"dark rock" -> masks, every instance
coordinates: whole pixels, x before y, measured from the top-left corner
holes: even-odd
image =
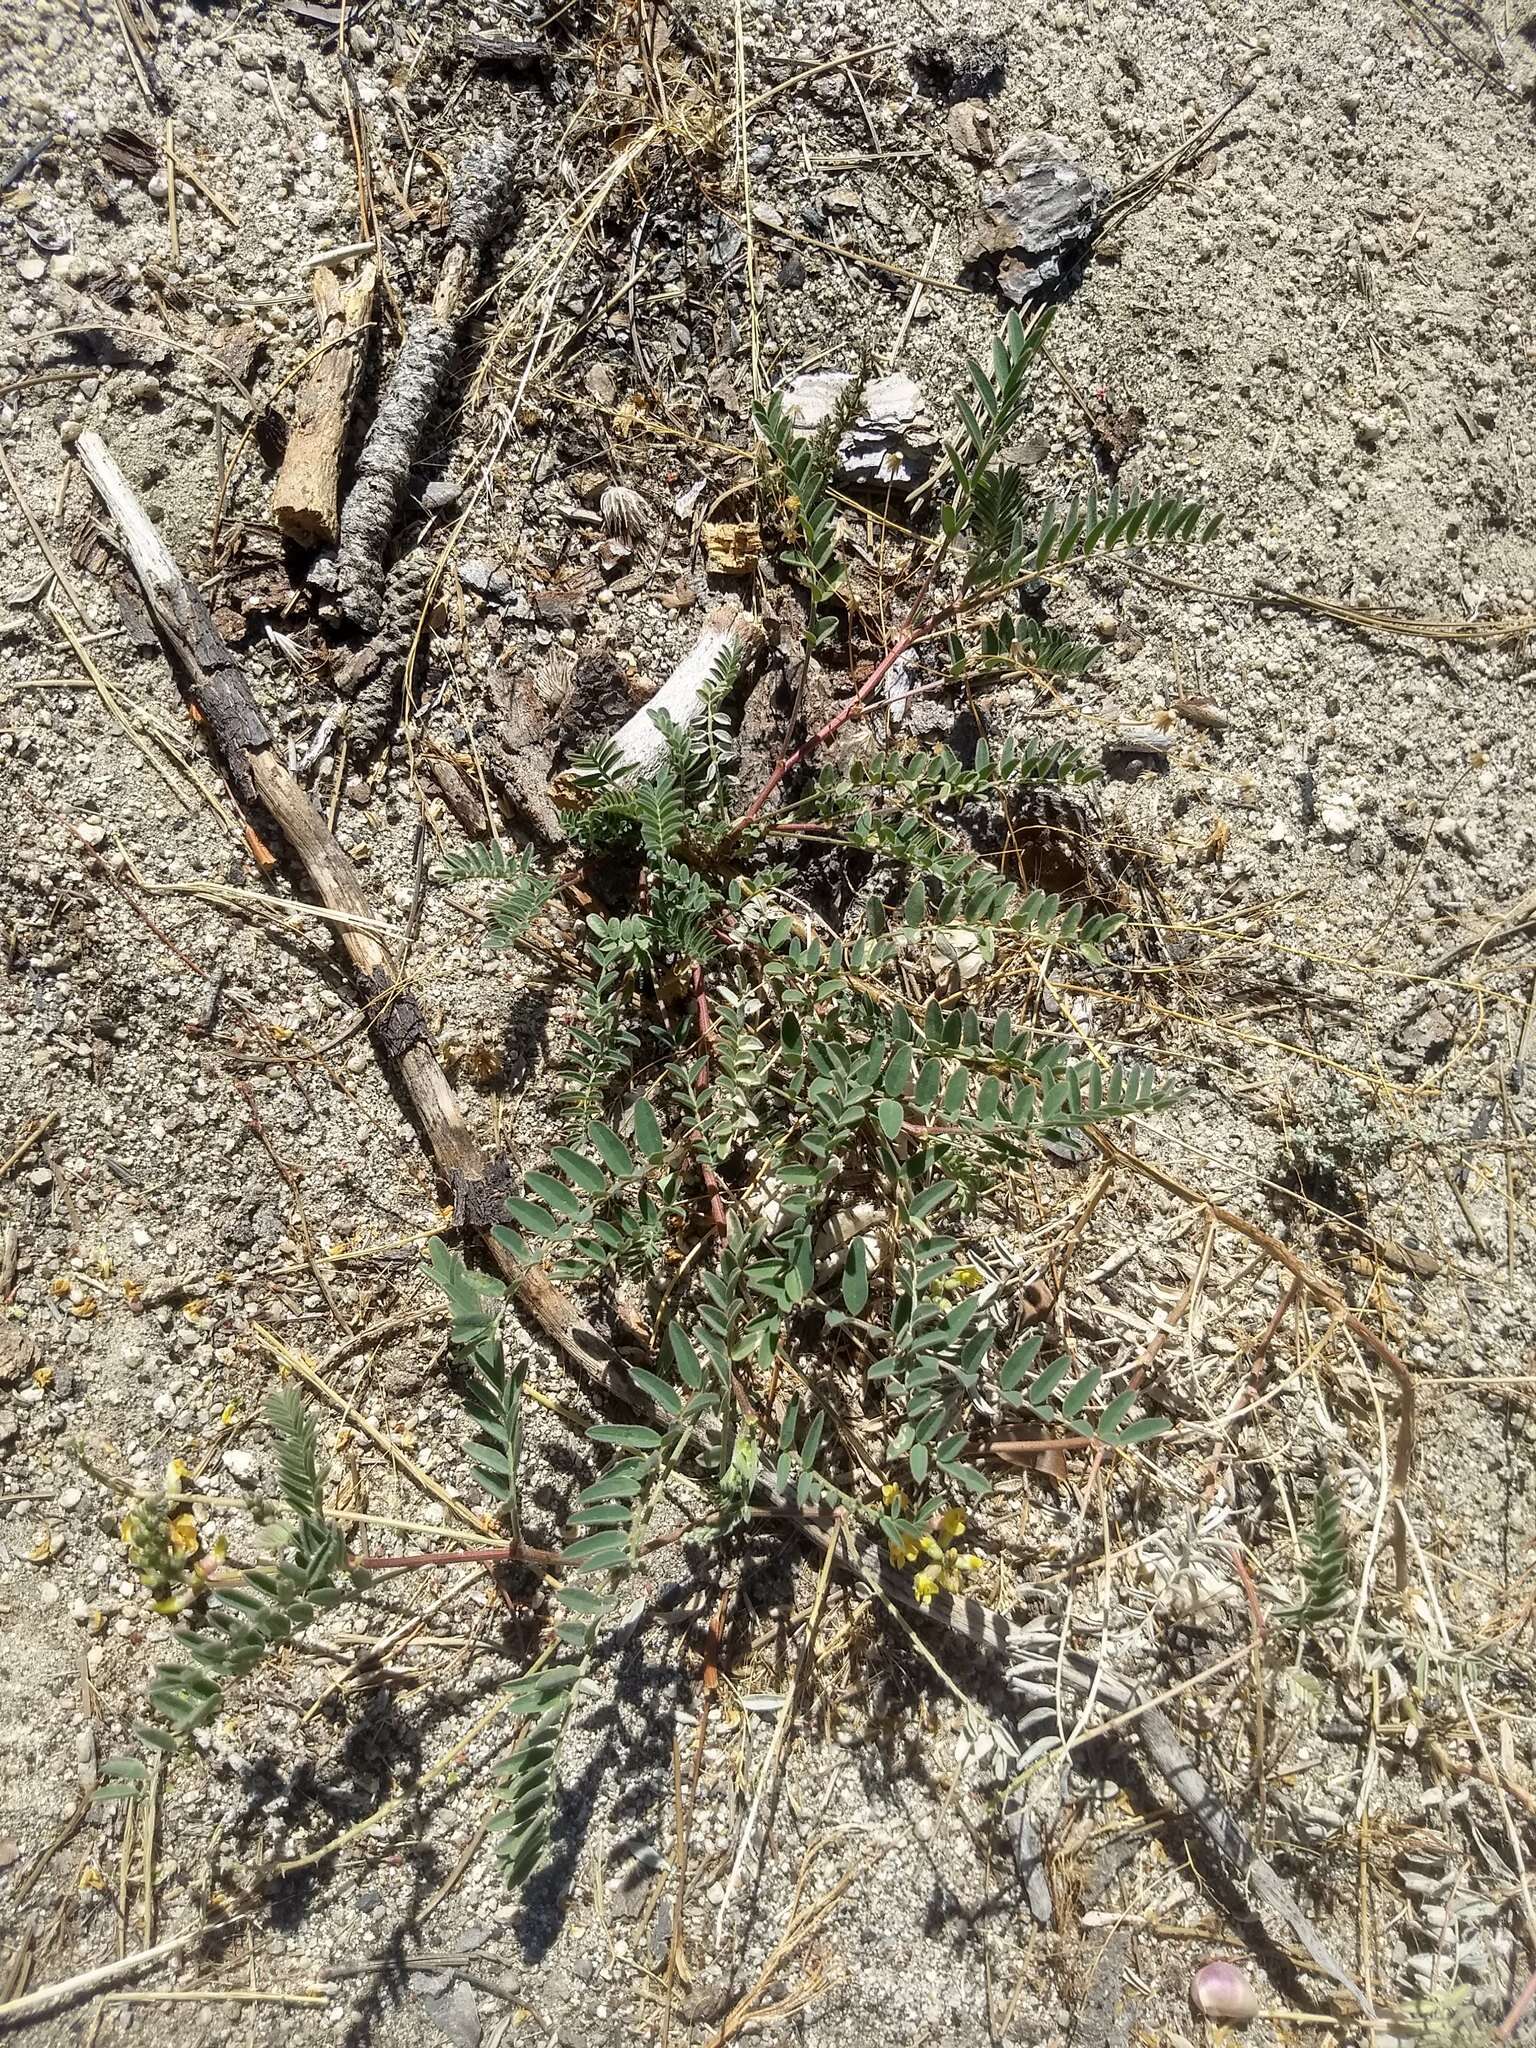
[[[422,2002],[430,2017],[455,2048],[478,2048],[482,2038],[482,2024],[474,1991],[463,1979],[455,1979],[436,1995],[422,1997]]]
[[[1018,305],[1063,283],[1085,252],[1110,191],[1103,181],[1051,145],[1034,158],[1011,166],[1011,182],[983,188],[983,221],[962,250],[965,262],[973,265],[998,260],[998,281],[1006,297]]]

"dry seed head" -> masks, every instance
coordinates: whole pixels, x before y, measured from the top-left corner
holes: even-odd
[[[568,649],[552,648],[534,679],[535,690],[540,701],[547,711],[556,711],[563,704],[573,682],[577,663],[576,655]]]
[[[649,504],[642,494],[624,485],[610,485],[602,492],[600,510],[607,532],[612,536],[632,541],[640,536],[652,516]]]

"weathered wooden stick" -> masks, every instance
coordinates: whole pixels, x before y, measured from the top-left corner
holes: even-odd
[[[198,708],[228,780],[244,805],[265,811],[323,905],[372,924],[373,909],[351,862],[283,760],[236,658],[218,635],[201,595],[186,581],[98,433],[82,433],[75,450],[99,498],[115,524],[165,651]],[[431,1155],[453,1200],[456,1221],[479,1234],[490,1259],[510,1282],[518,1305],[577,1369],[621,1398],[633,1399],[634,1391],[611,1345],[589,1325],[575,1303],[539,1271],[524,1272],[491,1235],[512,1181],[506,1160],[489,1161],[473,1139],[440,1062],[423,1012],[387,947],[359,922],[339,926],[336,936],[351,962],[374,1038],[405,1088]]]
[[[698,713],[707,687],[722,655],[733,643],[745,654],[755,652],[762,644],[762,628],[733,604],[719,607],[708,617],[693,648],[651,699],[613,735],[613,743],[623,762],[644,772],[656,768],[667,754],[666,741],[652,714],[659,710],[685,729]]]
[[[107,1990],[168,1959],[182,1954],[205,1938],[212,1930],[206,1925],[47,1985],[0,2005],[0,2033],[23,2027],[64,2007]],[[216,1923],[219,1932],[239,1924],[237,1919]]]
[[[334,546],[338,535],[339,477],[352,403],[360,373],[378,270],[371,260],[345,285],[328,266],[315,270],[312,286],[319,323],[319,351],[299,392],[283,459],[272,497],[273,518],[285,536],[308,547]]]

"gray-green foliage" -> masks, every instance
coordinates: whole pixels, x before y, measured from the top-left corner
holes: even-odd
[[[461,1394],[469,1416],[476,1426],[467,1451],[480,1481],[505,1512],[513,1535],[519,1535],[519,1470],[521,1454],[524,1371],[520,1362],[508,1358],[501,1336],[502,1286],[490,1277],[473,1274],[438,1238],[427,1245],[431,1272],[451,1307],[451,1346],[462,1375]]]
[[[1045,1358],[1010,1291],[983,1278],[1009,1178],[1096,1122],[1150,1111],[1164,1096],[1145,1068],[1084,1057],[985,991],[1017,977],[1020,960],[1050,951],[1102,963],[1122,921],[1020,886],[979,850],[962,819],[965,806],[1005,807],[1026,791],[1091,782],[1097,770],[1070,745],[894,749],[819,767],[769,818],[736,811],[723,673],[691,732],[665,724],[666,760],[642,777],[600,745],[580,765],[572,831],[579,859],[602,862],[604,908],[577,916],[560,900],[559,869],[518,860],[488,913],[495,940],[578,957],[575,1022],[557,1076],[569,1128],[507,1206],[497,1241],[518,1265],[542,1263],[577,1293],[621,1285],[642,1303],[654,1347],[631,1371],[643,1418],[600,1422],[588,1432],[601,1469],[575,1499],[567,1532],[560,1661],[526,1682],[529,1729],[506,1766],[500,1803],[508,1874],[531,1867],[550,1813],[556,1740],[603,1628],[676,1471],[706,1482],[722,1536],[754,1498],[806,1508],[833,1503],[882,1530],[896,1556],[916,1557],[947,1506],[989,1490],[978,1442],[1006,1407],[1117,1450],[1149,1443],[1167,1425],[1093,1371]],[[1011,321],[962,405],[939,547],[962,549],[948,597],[930,592],[934,615],[948,607],[951,666],[1082,674],[1092,655],[1003,599],[1022,573],[1146,540],[1186,541],[1211,523],[1184,501],[1148,499],[1047,511],[1031,536],[1021,476],[1000,460],[1018,429],[1045,328]],[[846,589],[825,449],[796,435],[775,403],[758,413],[796,541],[783,558],[808,588],[815,642]],[[453,1305],[458,1355],[483,1374],[497,1296],[453,1254],[435,1246],[432,1266]],[[854,916],[818,916],[806,867],[830,848],[871,875]]]
[[[1035,1159],[1041,1140],[1068,1141],[1093,1123],[1153,1109],[1161,1091],[1146,1069],[1077,1057],[1004,1006],[906,993],[962,964],[1007,972],[1023,949],[1058,949],[1101,960],[1121,922],[1018,887],[971,851],[953,817],[961,801],[1084,777],[1079,757],[1011,747],[963,766],[953,755],[867,760],[856,775],[822,771],[804,802],[820,808],[828,834],[891,854],[899,842],[879,829],[899,817],[930,874],[902,862],[842,937],[807,911],[770,826],[732,837],[729,781],[670,761],[657,799],[598,767],[573,830],[603,853],[611,898],[617,861],[629,862],[621,903],[585,915],[571,936],[584,954],[579,1026],[561,1065],[571,1129],[524,1182],[494,1234],[505,1251],[580,1291],[621,1282],[643,1298],[657,1336],[651,1359],[631,1372],[647,1420],[603,1421],[588,1432],[602,1469],[574,1500],[567,1537],[562,1654],[526,1704],[532,1725],[504,1768],[499,1837],[511,1876],[535,1859],[551,1806],[554,1747],[597,1636],[649,1536],[671,1475],[683,1465],[712,1488],[723,1533],[759,1487],[800,1507],[834,1502],[878,1525],[897,1550],[921,1540],[947,1503],[988,1489],[974,1445],[984,1410],[1007,1406],[1121,1450],[1149,1441],[1166,1425],[1062,1360],[1045,1362],[1008,1294],[980,1282],[998,1186]],[[474,1461],[498,1494],[517,1453],[495,1325],[501,1290],[436,1243],[431,1265],[452,1306],[455,1351],[476,1389]],[[871,1490],[850,1450],[845,1419],[857,1412],[879,1429],[881,1469],[902,1487],[892,1502]],[[769,1391],[788,1367],[776,1411]]]
[[[149,1705],[174,1736],[185,1736],[210,1723],[223,1708],[225,1685],[252,1672],[273,1649],[297,1637],[320,1614],[336,1606],[362,1583],[362,1575],[348,1567],[344,1532],[326,1517],[323,1497],[325,1472],[312,1421],[295,1389],[281,1388],[268,1401],[266,1419],[275,1441],[279,1486],[290,1515],[267,1531],[274,1548],[272,1563],[218,1580],[201,1611],[173,1637],[172,1647],[180,1656],[157,1667],[149,1691]],[[167,1746],[162,1730],[145,1728],[145,1740]]]
[[[1479,2015],[1472,2007],[1473,1994],[1470,1986],[1458,1985],[1414,2004],[1404,2016],[1391,2024],[1382,2035],[1383,2048],[1497,2048],[1505,2037],[1494,2020]]]
[[[1314,1630],[1338,1615],[1347,1604],[1352,1587],[1347,1543],[1338,1493],[1327,1478],[1320,1481],[1314,1501],[1312,1524],[1307,1537],[1302,1566],[1302,1594],[1295,1606],[1280,1613],[1276,1619],[1298,1630]]]
[[[525,1179],[494,1235],[516,1266],[545,1263],[573,1290],[625,1289],[642,1304],[652,1351],[629,1367],[638,1418],[596,1422],[586,1432],[596,1468],[571,1505],[550,1649],[506,1698],[522,1732],[498,1768],[490,1830],[508,1881],[521,1882],[543,1857],[554,1805],[556,1748],[669,1490],[683,1471],[712,1497],[712,1533],[724,1540],[755,1502],[789,1513],[830,1505],[882,1532],[896,1558],[938,1555],[932,1532],[960,1498],[987,1492],[981,1447],[1006,1408],[1122,1452],[1150,1442],[1166,1425],[1100,1376],[1048,1359],[992,1254],[1019,1176],[1098,1122],[1148,1112],[1165,1098],[1146,1068],[1084,1056],[1002,996],[1042,954],[1074,956],[1090,969],[1110,958],[1123,920],[1019,885],[977,838],[966,814],[1004,812],[1027,792],[1091,782],[1097,770],[1073,746],[1014,741],[969,752],[895,748],[816,768],[766,816],[734,785],[727,660],[692,728],[661,724],[665,758],[642,776],[600,742],[570,775],[572,855],[560,860],[478,849],[449,864],[452,878],[490,881],[489,941],[561,965],[573,1009],[556,1076],[566,1131]],[[952,672],[1081,675],[1093,656],[1010,600],[1019,584],[1109,547],[1193,539],[1212,523],[1182,500],[1109,501],[1031,516],[1021,473],[1007,465],[1047,326],[1009,320],[988,364],[971,364],[936,538],[913,572],[904,643],[945,642]],[[286,1391],[270,1405],[287,1517],[272,1565],[219,1580],[155,1677],[151,1704],[178,1735],[218,1712],[226,1686],[356,1586],[340,1531],[324,1515],[324,1469],[304,1406]],[[520,1532],[524,1378],[502,1341],[506,1291],[437,1239],[428,1256],[452,1314],[452,1349],[471,1426],[468,1458],[511,1535]],[[827,639],[850,596],[825,442],[802,441],[773,404],[756,416],[793,541],[783,558],[809,590],[813,642]],[[818,910],[832,861],[843,901]],[[131,1797],[140,1780],[126,1764],[114,1796]],[[577,894],[584,862],[602,886]]]

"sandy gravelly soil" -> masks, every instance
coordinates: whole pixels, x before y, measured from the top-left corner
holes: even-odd
[[[1330,2039],[1317,1980],[1255,1952],[1237,1900],[1193,1874],[1188,1837],[1154,1794],[1096,1750],[1063,1774],[1046,1828],[1055,1924],[1038,1928],[1020,1901],[975,1702],[1011,1711],[983,1671],[953,1689],[916,1666],[898,1630],[839,1592],[755,1880],[731,1876],[813,1584],[766,1539],[747,1556],[728,1695],[712,1705],[691,1809],[688,1980],[663,1992],[677,1879],[674,1762],[691,1769],[709,1617],[689,1605],[687,1559],[662,1560],[677,1601],[615,1646],[571,1754],[555,1866],[523,1901],[508,1901],[476,1840],[499,1693],[540,1639],[528,1600],[499,1599],[481,1574],[348,1617],[318,1647],[283,1661],[167,1783],[150,1821],[86,1803],[104,1759],[124,1748],[166,1630],[127,1569],[115,1487],[185,1461],[203,1537],[248,1541],[250,1499],[271,1484],[262,1408],[278,1347],[324,1361],[336,1504],[426,1542],[473,1492],[419,1246],[444,1219],[323,929],[218,893],[267,885],[171,678],[115,597],[70,447],[99,429],[251,672],[295,760],[332,705],[301,566],[264,533],[274,454],[260,402],[282,411],[312,340],[307,261],[358,237],[356,180],[335,35],[282,9],[167,8],[148,105],[115,11],[4,8],[6,164],[46,129],[61,139],[4,194],[0,449],[0,1967],[12,1992],[194,1927],[211,1908],[239,1919],[213,1954],[141,1980],[148,1988],[256,1988],[295,2002],[92,2006],[40,2023],[34,2038],[720,2040],[765,1968],[753,2039],[841,2042],[1174,2042],[1195,2037],[1188,1968],[1210,1951],[1249,1955],[1265,2012],[1247,2038]],[[1215,1620],[1204,1587],[1213,1499],[1292,1588],[1303,1494],[1332,1469],[1363,1577],[1332,1679],[1283,1666],[1266,1679],[1269,1727],[1250,1701],[1188,1702],[1187,1734],[1380,2005],[1460,1985],[1492,2019],[1508,2010],[1532,1964],[1531,647],[1497,623],[1534,615],[1531,49],[1501,18],[1296,6],[1036,10],[990,0],[961,25],[903,6],[747,7],[742,26],[761,374],[899,360],[937,407],[1000,317],[987,281],[961,276],[986,167],[956,145],[975,133],[915,77],[907,45],[954,33],[1000,38],[1006,68],[987,104],[993,155],[1047,131],[1115,188],[1161,163],[1249,83],[1254,87],[1194,167],[1116,223],[1060,317],[1027,449],[1043,492],[1081,486],[1121,422],[1121,483],[1207,494],[1228,516],[1221,544],[1194,560],[1099,568],[1061,592],[1051,615],[1103,646],[1099,667],[1037,704],[1026,691],[1000,708],[1092,743],[1152,723],[1168,744],[1167,773],[1109,782],[1096,811],[1108,843],[1135,850],[1167,947],[1155,974],[1100,999],[1094,1026],[1186,1084],[1183,1102],[1136,1142],[1193,1184],[1325,1261],[1386,1322],[1420,1382],[1411,1592],[1401,1603],[1381,1539],[1392,1390],[1309,1325],[1225,1491],[1207,1497],[1200,1430],[1237,1407],[1275,1301],[1252,1250],[1124,1175],[1093,1217],[1083,1298],[1104,1342],[1143,1344],[1197,1285],[1209,1296],[1166,1350],[1160,1393],[1188,1429],[1177,1514],[1124,1502],[1122,1545],[1073,1593],[1074,1623],[1155,1688],[1227,1654],[1244,1625],[1229,1573]],[[407,747],[347,758],[334,741],[305,772],[409,964],[463,1100],[485,1141],[522,1163],[545,1132],[537,992],[487,965],[467,908],[429,864],[462,842],[425,767],[429,739],[462,760],[496,668],[605,647],[638,686],[679,658],[711,596],[694,518],[746,475],[752,385],[740,163],[679,141],[615,199],[602,261],[582,245],[530,312],[527,281],[507,266],[471,356],[486,380],[444,427],[433,468],[467,494],[516,400],[508,437],[479,497],[431,510],[418,477],[410,520],[436,550],[468,507]],[[555,60],[530,80],[463,56],[461,8],[357,10],[348,45],[395,307],[430,292],[437,208],[469,144],[499,122],[528,136],[525,247],[572,217],[599,156],[646,117],[634,22],[552,30]],[[568,616],[536,606],[562,570],[591,568],[593,477],[646,495],[654,573],[623,595],[593,574]],[[1082,1503],[1029,1479],[1002,1492],[1039,1565],[1034,1583],[998,1580],[991,1597],[1060,1616]],[[736,49],[715,9],[671,24],[679,123],[730,106]],[[162,174],[101,169],[100,131],[175,121],[178,263]],[[302,1854],[397,1798],[389,1823],[265,1893],[250,1887],[270,1860]],[[1273,591],[1440,622],[1430,635],[1352,628]],[[413,1610],[383,1674],[353,1667]]]

